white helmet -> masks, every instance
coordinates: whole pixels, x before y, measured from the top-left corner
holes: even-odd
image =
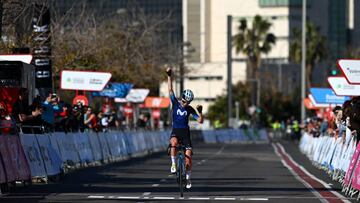
[[[194,95],[192,91],[188,89],[187,89],[183,91],[182,94],[182,99],[183,99],[189,103],[194,99]]]

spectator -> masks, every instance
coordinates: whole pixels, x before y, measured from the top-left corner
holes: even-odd
[[[50,94],[42,104],[43,110],[42,114],[42,118],[44,122],[44,126],[45,126],[47,130],[53,131],[54,129],[55,113],[59,113],[63,111],[62,108],[63,107],[59,104],[60,98],[55,94]]]
[[[137,119],[137,124],[138,128],[142,129],[146,129],[145,128],[147,124],[146,118],[144,114],[140,114],[138,120]]]
[[[70,127],[73,132],[84,132],[85,125],[84,124],[84,108],[82,104],[83,103],[79,103],[75,105],[72,108],[71,112],[69,116],[69,122]]]
[[[40,103],[34,102],[33,103],[30,107],[31,115],[32,117],[33,118],[25,120],[22,124],[26,127],[22,127],[22,132],[25,133],[32,133],[39,134],[43,133],[43,129],[42,128],[43,124],[42,115],[43,110]],[[35,127],[30,127],[33,126]]]
[[[99,131],[106,132],[108,131],[108,127],[109,123],[108,121],[108,117],[103,114],[105,113],[100,112],[98,115],[98,120],[99,124],[98,122]]]
[[[24,88],[20,88],[18,98],[13,105],[12,109],[12,113],[13,117],[16,121],[16,123],[21,123],[26,120],[31,118],[30,115],[28,100],[28,91]]]
[[[97,132],[98,130],[98,125],[96,115],[97,114],[93,113],[91,107],[88,107],[85,114],[84,115],[84,124],[86,129],[91,129]]]

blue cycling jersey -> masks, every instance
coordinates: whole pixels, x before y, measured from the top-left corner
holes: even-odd
[[[185,107],[182,106],[173,93],[170,93],[170,98],[172,103],[173,117],[173,128],[188,128],[189,115],[191,114],[193,118],[197,120],[199,117],[194,108],[189,105],[188,105]]]

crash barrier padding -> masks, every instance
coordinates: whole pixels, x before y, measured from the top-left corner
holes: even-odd
[[[257,130],[259,129],[220,129],[218,130],[207,130],[202,132],[204,141],[207,143],[245,143],[263,141],[268,141],[268,137],[267,132],[265,129]]]
[[[99,133],[88,132],[84,133],[63,133],[59,132],[42,134],[20,134],[20,136],[11,136],[14,138],[21,139],[22,148],[19,141],[20,149],[23,149],[24,159],[28,169],[28,176],[35,177],[46,177],[56,175],[62,173],[65,167],[75,167],[98,162],[98,163],[107,162],[128,158],[134,155],[146,153],[153,151],[158,151],[166,149],[168,145],[170,133],[169,131],[154,131],[150,132],[144,131],[125,132],[119,131],[111,131],[113,132]],[[9,176],[1,171],[7,172],[8,160],[4,164],[0,163],[0,177],[2,182],[10,182],[7,180],[22,180],[19,175],[7,177]],[[8,142],[1,142],[5,147],[1,149],[7,150]],[[6,156],[8,151],[2,152]],[[4,140],[7,137],[1,136]],[[24,171],[22,170],[11,170],[14,171]]]
[[[18,136],[0,136],[0,183],[25,180],[33,178],[45,178],[65,172],[70,168],[74,169],[92,164],[96,164],[107,163],[153,152],[164,150],[167,148],[171,131],[111,131],[104,133],[96,133],[92,132],[78,133],[67,133],[59,132],[40,134],[21,134]],[[203,131],[197,130],[191,131],[192,140],[195,142],[232,142],[246,141],[267,140],[266,130],[238,130],[224,129],[222,130],[209,130]]]
[[[345,134],[343,138],[338,138],[332,137],[325,135],[318,137],[314,137],[304,132],[300,141],[299,146],[300,151],[308,157],[313,163],[316,167],[323,169],[335,180],[341,183],[343,188],[343,192],[350,196],[354,196],[360,189],[360,145],[356,145],[356,135],[352,135],[350,129],[347,129]],[[359,194],[358,199],[360,198]]]
[[[22,147],[18,136],[12,135],[8,136],[0,136],[0,163],[1,161],[0,168],[0,183],[12,182],[18,180],[30,180],[30,169],[27,161]]]

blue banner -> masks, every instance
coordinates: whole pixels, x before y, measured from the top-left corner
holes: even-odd
[[[125,98],[129,92],[131,88],[132,90],[133,84],[129,83],[110,83],[100,92],[92,92],[92,96],[96,97],[100,97],[121,98]]]
[[[310,92],[314,98],[316,102],[316,103],[321,104],[343,104],[346,100],[350,100],[350,97],[346,96],[337,96],[331,88],[310,88]]]

